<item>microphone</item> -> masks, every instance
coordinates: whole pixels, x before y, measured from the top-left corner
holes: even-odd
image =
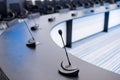
[[[29,29],[27,22],[24,20],[24,22],[26,25],[29,32],[31,36],[31,40],[30,38],[26,44],[27,47],[32,48],[36,48],[36,42],[30,30]]]
[[[67,64],[62,61],[61,64],[61,65],[58,71],[59,71],[59,73],[65,76],[71,77],[75,77],[78,76],[79,70],[78,68],[72,66],[67,52],[65,45],[65,43],[62,36],[62,30],[58,30],[58,32],[61,37],[64,48],[66,55],[68,64]]]
[[[31,27],[31,30],[34,31],[39,29],[39,26],[36,22],[31,13],[31,17],[35,25]]]

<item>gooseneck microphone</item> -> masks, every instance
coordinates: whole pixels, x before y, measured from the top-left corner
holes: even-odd
[[[36,48],[36,42],[30,30],[29,29],[27,22],[24,20],[24,22],[26,25],[29,32],[31,36],[31,40],[30,38],[26,44],[27,47],[32,48]]]
[[[65,76],[71,77],[75,77],[78,76],[79,70],[78,68],[72,66],[70,60],[65,46],[65,42],[64,42],[62,34],[62,30],[58,30],[58,32],[61,37],[64,48],[66,55],[68,64],[63,62],[62,60],[61,65],[58,71],[59,71],[59,73]]]
[[[35,25],[31,27],[31,30],[34,31],[39,29],[39,26],[36,22],[33,16],[32,15],[31,13],[31,17]]]
[[[58,32],[61,37],[64,48],[67,58],[69,65],[71,65],[71,64],[67,51],[65,47],[65,45],[62,35],[62,30],[59,30]]]

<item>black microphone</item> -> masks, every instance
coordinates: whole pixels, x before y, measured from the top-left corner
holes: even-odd
[[[70,67],[71,63],[67,52],[65,45],[62,35],[62,30],[59,30],[58,32],[61,37],[64,48],[67,58],[69,65]]]
[[[36,42],[30,30],[29,29],[27,22],[24,20],[24,22],[26,25],[29,32],[31,36],[31,40],[30,38],[26,44],[27,47],[32,48],[36,48]]]
[[[58,32],[61,37],[62,35],[62,30],[59,30]]]
[[[65,46],[65,42],[64,42],[62,34],[62,30],[58,30],[58,32],[61,37],[64,48],[66,55],[68,64],[67,64],[62,61],[61,64],[61,65],[58,71],[59,71],[60,74],[71,77],[75,77],[78,76],[79,70],[78,68],[72,66],[70,60]]]
[[[39,29],[39,26],[36,22],[33,16],[32,15],[31,13],[31,17],[35,25],[31,27],[31,30],[34,31]]]

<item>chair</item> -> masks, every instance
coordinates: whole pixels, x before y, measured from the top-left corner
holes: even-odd
[[[28,14],[27,10],[23,9],[22,10],[19,3],[11,3],[10,5],[9,3],[10,9],[11,11],[15,13],[15,17],[18,18],[26,18]]]
[[[60,1],[55,1],[55,11],[58,12],[63,9],[71,9],[70,1],[68,0],[58,0]]]
[[[7,1],[6,0],[2,0],[1,2],[0,0],[0,9],[1,21],[9,21],[13,19],[14,19],[15,16],[13,12],[9,11],[8,13],[7,8]]]
[[[35,3],[36,6],[38,6],[40,14],[45,14],[45,7],[44,2],[36,0]]]
[[[37,5],[33,5],[32,1],[25,1],[24,4],[25,9],[29,11],[30,13],[34,13],[39,12],[39,6]]]
[[[55,12],[55,7],[54,9],[55,1],[46,1],[48,0],[44,1],[45,9],[45,13],[47,14],[51,14]]]
[[[80,0],[74,0],[68,3],[71,5],[71,10],[75,10],[76,8],[81,6],[82,1]]]

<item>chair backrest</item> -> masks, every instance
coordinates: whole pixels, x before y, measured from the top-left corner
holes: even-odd
[[[0,15],[1,13],[2,17],[5,17],[7,14],[7,1],[5,0],[0,0]]]
[[[19,3],[11,3],[10,5],[9,3],[10,10],[16,14],[16,16],[17,16],[21,14],[21,10],[20,5]]]
[[[32,1],[24,1],[24,5],[25,9],[29,10],[27,11],[32,11],[33,4]]]

